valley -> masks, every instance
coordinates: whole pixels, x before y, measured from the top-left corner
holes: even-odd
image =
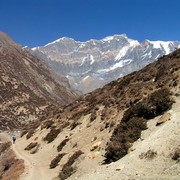
[[[1,132],[0,137],[3,142],[0,147],[0,167],[1,177],[5,180],[7,176],[12,175],[11,179],[20,179],[24,180],[37,179],[47,180],[52,179],[78,179],[83,180],[94,179],[101,180],[110,179],[114,180],[121,179],[171,179],[178,180],[180,176],[179,156],[180,143],[179,145],[180,131],[179,113],[180,103],[180,49],[174,50],[175,46],[171,47],[173,52],[167,52],[146,66],[121,77],[110,81],[103,86],[84,94],[77,92],[81,90],[72,89],[68,78],[62,73],[60,77],[53,70],[48,68],[47,64],[19,46],[5,34],[1,32],[0,37],[0,57],[2,62],[0,67],[1,79],[0,83],[1,97],[0,114]],[[18,162],[17,158],[21,159],[21,166],[18,175],[14,175],[14,166],[4,159],[10,151],[9,149],[13,150],[16,157],[13,161]],[[16,144],[2,145],[11,138],[12,133],[16,133],[17,139]],[[112,40],[112,38],[102,40],[107,42]],[[116,37],[124,40],[125,36]],[[122,57],[119,53],[118,58]],[[64,39],[69,42],[68,38]],[[57,42],[48,45],[52,45]]]

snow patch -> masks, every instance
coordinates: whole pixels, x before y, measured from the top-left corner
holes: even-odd
[[[172,41],[162,42],[164,41],[149,41],[149,42],[154,45],[152,46],[156,49],[162,49],[163,48],[165,52],[166,55],[170,53],[171,51],[169,47],[169,45],[173,43]]]
[[[91,76],[87,75],[86,77],[81,80],[84,81],[85,81]]]
[[[132,61],[132,59],[126,59],[122,60],[119,62],[115,64],[109,68],[105,69],[101,69],[96,72],[100,73],[106,73],[115,69],[118,68],[122,67],[131,63]]]
[[[86,44],[85,43],[81,43],[79,47],[80,48],[82,48],[86,46]]]
[[[130,48],[133,48],[141,44],[138,42],[138,41],[130,39],[128,39],[129,44],[128,45],[123,47],[119,52],[115,58],[115,61],[119,60],[126,55],[126,54]]]
[[[95,61],[93,55],[90,55],[91,63],[90,61],[91,66]]]
[[[32,48],[32,51],[35,51],[39,49],[39,47],[36,47]]]
[[[110,66],[110,70],[113,70],[117,68],[122,67],[126,65],[131,63],[132,61],[132,59],[126,59],[122,60],[119,62],[115,64],[111,67]]]
[[[114,36],[110,36],[103,38],[102,41],[108,41],[108,42],[113,40],[114,38]]]
[[[81,64],[79,65],[82,66],[84,64],[87,58],[88,57],[84,57]]]

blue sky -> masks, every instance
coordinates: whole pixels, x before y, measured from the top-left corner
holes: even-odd
[[[130,38],[142,41],[146,39],[153,40],[175,40],[180,41],[180,0],[1,0],[0,5],[0,31],[6,32],[9,35],[18,43],[32,47],[44,45],[57,39],[64,36],[70,37],[80,41],[85,41],[91,39],[101,39],[107,36],[125,33]]]

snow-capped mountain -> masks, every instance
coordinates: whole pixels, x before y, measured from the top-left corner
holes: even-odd
[[[180,42],[170,41],[166,42],[162,41],[152,41],[146,40],[142,43],[135,40],[128,38],[125,34],[119,35],[109,36],[103,39],[99,40],[92,39],[86,42],[82,42],[76,41],[74,39],[65,37],[61,38],[42,47],[38,47],[32,48],[32,53],[42,59],[46,61],[57,73],[65,75],[68,78],[72,88],[83,93],[87,93],[106,84],[107,83],[118,78],[126,75],[134,71],[138,70],[142,68],[148,64],[154,61],[161,56],[166,55],[178,48],[180,48]]]

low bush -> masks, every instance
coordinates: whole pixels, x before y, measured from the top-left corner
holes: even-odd
[[[69,140],[67,137],[66,139],[65,139],[58,145],[57,150],[59,152],[60,152]]]
[[[54,127],[52,128],[51,129],[49,133],[48,133],[44,139],[46,141],[49,143],[51,143],[53,140],[54,142],[54,140],[58,135],[61,131],[60,129],[55,129]]]
[[[97,118],[97,114],[95,110],[91,113],[90,120],[90,122],[92,122]]]
[[[173,160],[178,160],[180,157],[180,149],[176,149],[172,157]]]
[[[4,142],[6,143],[1,143],[0,146],[0,155],[10,148],[10,147],[12,143],[10,142]]]
[[[145,153],[141,153],[139,156],[140,159],[146,159],[151,160],[156,157],[157,154],[158,153],[152,150],[149,150]]]
[[[27,150],[28,151],[32,149],[38,145],[38,143],[36,142],[32,143],[34,142],[31,143],[28,145],[27,146],[24,150]]]
[[[75,152],[69,159],[66,164],[63,165],[62,170],[59,174],[59,176],[58,176],[60,180],[64,180],[71,176],[75,171],[76,173],[76,168],[71,166],[73,165],[73,164],[80,155],[84,153],[80,150],[79,150]]]
[[[32,137],[35,132],[35,131],[36,130],[32,129],[29,131],[28,132],[26,136],[26,139],[28,139]]]
[[[20,137],[22,137],[29,132],[27,131],[29,130],[25,130],[21,132]]]
[[[51,120],[43,122],[43,124],[41,126],[41,130],[45,128],[48,129],[52,127],[54,122]]]
[[[24,169],[24,161],[19,159],[16,159],[16,157],[13,151],[9,148],[1,154],[0,159],[0,179],[6,180],[15,179],[19,179],[19,176],[23,173]]]
[[[64,156],[65,155],[67,154],[65,153],[61,153],[63,154],[59,154],[51,161],[50,165],[50,169],[52,169],[56,167],[60,161]]]
[[[74,120],[70,126],[70,130],[72,130],[76,128],[76,127],[82,123],[75,121]]]
[[[163,88],[156,91],[151,94],[145,99],[135,104],[134,104],[126,110],[123,117],[121,121],[114,130],[114,131],[110,139],[110,142],[107,144],[105,156],[105,163],[109,163],[117,160],[121,158],[127,154],[128,153],[128,149],[131,147],[132,143],[139,139],[141,135],[141,131],[146,129],[147,127],[146,122],[147,124],[147,120],[155,117],[159,115],[164,113],[167,110],[171,108],[173,102],[171,98],[171,94],[169,90],[165,88]]]

